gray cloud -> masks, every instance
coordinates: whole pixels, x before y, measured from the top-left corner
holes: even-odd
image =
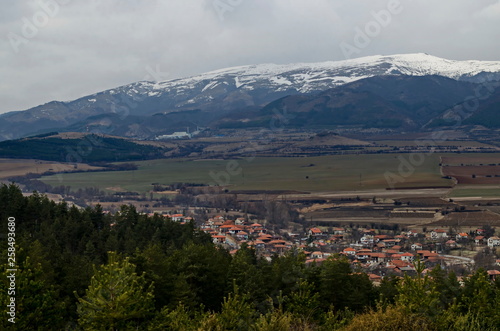
[[[70,100],[106,89],[144,79],[151,79],[150,68],[169,73],[167,78],[182,77],[220,68],[247,64],[305,62],[340,60],[345,58],[339,46],[342,42],[353,45],[356,28],[364,29],[367,23],[374,20],[372,13],[385,9],[392,0],[351,1],[331,0],[156,0],[150,1],[128,0],[87,1],[53,0],[19,1],[10,0],[4,3],[0,15],[0,64],[0,112],[25,109],[53,100]],[[498,60],[500,47],[496,41],[499,37],[500,0],[466,0],[420,1],[400,0],[401,13],[391,16],[390,23],[379,31],[355,56],[423,52],[450,59]],[[39,2],[47,4],[61,2],[55,13],[34,35],[18,45],[18,53],[14,51],[9,40],[14,34],[23,38],[23,25],[36,19],[43,23],[43,10]]]

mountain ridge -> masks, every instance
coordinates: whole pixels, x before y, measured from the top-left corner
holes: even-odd
[[[442,59],[428,54],[417,53],[385,56],[372,56],[347,60],[279,65],[269,64],[242,66],[221,69],[194,76],[158,82],[138,82],[103,91],[74,100],[65,102],[53,101],[24,111],[12,112],[0,116],[0,140],[13,139],[46,130],[59,129],[81,122],[90,117],[113,113],[123,120],[131,116],[148,116],[160,113],[165,114],[190,110],[200,110],[213,113],[219,116],[245,110],[256,110],[275,100],[290,95],[318,93],[336,87],[375,76],[423,76],[436,75],[456,80],[477,83],[485,81],[500,80],[500,61],[458,61]],[[147,133],[142,133],[137,138],[148,139]]]

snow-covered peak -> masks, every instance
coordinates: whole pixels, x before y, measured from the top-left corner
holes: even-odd
[[[393,70],[399,70],[408,75],[431,75],[435,74],[452,78],[457,78],[466,75],[473,75],[483,72],[500,72],[500,61],[463,61],[449,60],[437,57],[424,53],[416,53],[414,54],[403,54],[386,56],[378,55],[339,61],[330,61],[314,63],[274,64],[269,63],[265,64],[233,67],[212,71],[180,80],[196,80],[213,79],[218,77],[227,75],[244,76],[266,76],[271,77],[297,70],[309,70],[314,71],[327,70],[329,71],[334,70],[356,68],[360,69],[376,67],[383,64],[389,64],[392,66],[386,69],[386,73],[390,75]],[[162,83],[172,82],[166,81]]]
[[[146,82],[141,82],[154,90],[162,90],[176,88],[190,89],[205,81],[207,83],[201,88],[205,91],[218,86],[217,81],[245,89],[254,89],[256,84],[263,84],[267,87],[272,87],[276,89],[286,89],[293,88],[301,93],[333,87],[368,77],[383,75],[411,75],[415,76],[436,75],[458,80],[473,77],[482,73],[491,73],[500,74],[500,61],[458,61],[444,59],[423,53],[384,56],[378,55],[340,61],[330,61],[314,63],[276,64],[265,64],[241,66],[221,69],[186,78],[170,80],[156,83]]]

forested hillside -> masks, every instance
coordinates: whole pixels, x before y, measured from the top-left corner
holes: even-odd
[[[335,256],[318,265],[305,265],[305,254],[296,251],[283,256],[274,256],[271,261],[258,258],[253,249],[243,247],[234,255],[212,244],[210,236],[197,230],[193,223],[182,224],[167,220],[160,216],[149,217],[138,214],[133,207],[123,206],[117,215],[104,214],[100,207],[81,210],[63,203],[56,204],[40,194],[24,197],[18,187],[2,185],[0,191],[1,237],[7,239],[8,221],[15,217],[16,289],[15,294],[17,309],[15,324],[8,321],[8,315],[3,314],[1,329],[38,330],[295,330],[498,330],[500,326],[500,278],[492,282],[484,270],[479,270],[459,282],[456,276],[437,267],[429,273],[423,274],[423,266],[417,262],[418,277],[388,277],[376,288],[366,274],[352,269],[345,257]],[[7,262],[8,240],[1,240],[3,254],[0,299],[4,308],[9,301]]]
[[[84,162],[88,163],[97,162],[114,162],[136,160],[154,159],[163,157],[165,150],[156,147],[145,145],[140,145],[125,139],[97,136],[99,135],[90,134],[76,139],[62,139],[56,136],[48,137],[39,136],[28,138],[0,142],[0,154],[6,158],[34,159],[55,161],[62,162]]]

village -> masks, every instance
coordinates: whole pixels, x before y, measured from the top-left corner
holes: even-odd
[[[500,277],[500,237],[495,235],[495,229],[488,226],[483,229],[479,228],[474,231],[457,233],[441,228],[432,229],[424,232],[412,229],[407,231],[387,231],[362,227],[357,228],[343,227],[309,227],[306,232],[293,233],[282,230],[275,232],[263,225],[264,221],[260,223],[249,221],[242,217],[232,219],[218,214],[202,222],[198,228],[211,236],[214,243],[229,250],[233,256],[243,245],[255,249],[256,255],[269,261],[276,255],[281,256],[290,251],[303,252],[306,257],[305,264],[320,264],[330,256],[343,255],[350,261],[353,270],[365,271],[374,285],[379,285],[384,276],[393,276],[416,275],[415,262],[420,260],[425,266],[423,273],[429,272],[435,265],[440,265],[443,269],[453,271],[457,274],[459,279],[480,267],[484,268],[492,281]],[[193,221],[193,217],[186,217],[182,214],[163,214],[163,216],[177,222],[184,223]],[[471,250],[478,253],[471,256]]]

